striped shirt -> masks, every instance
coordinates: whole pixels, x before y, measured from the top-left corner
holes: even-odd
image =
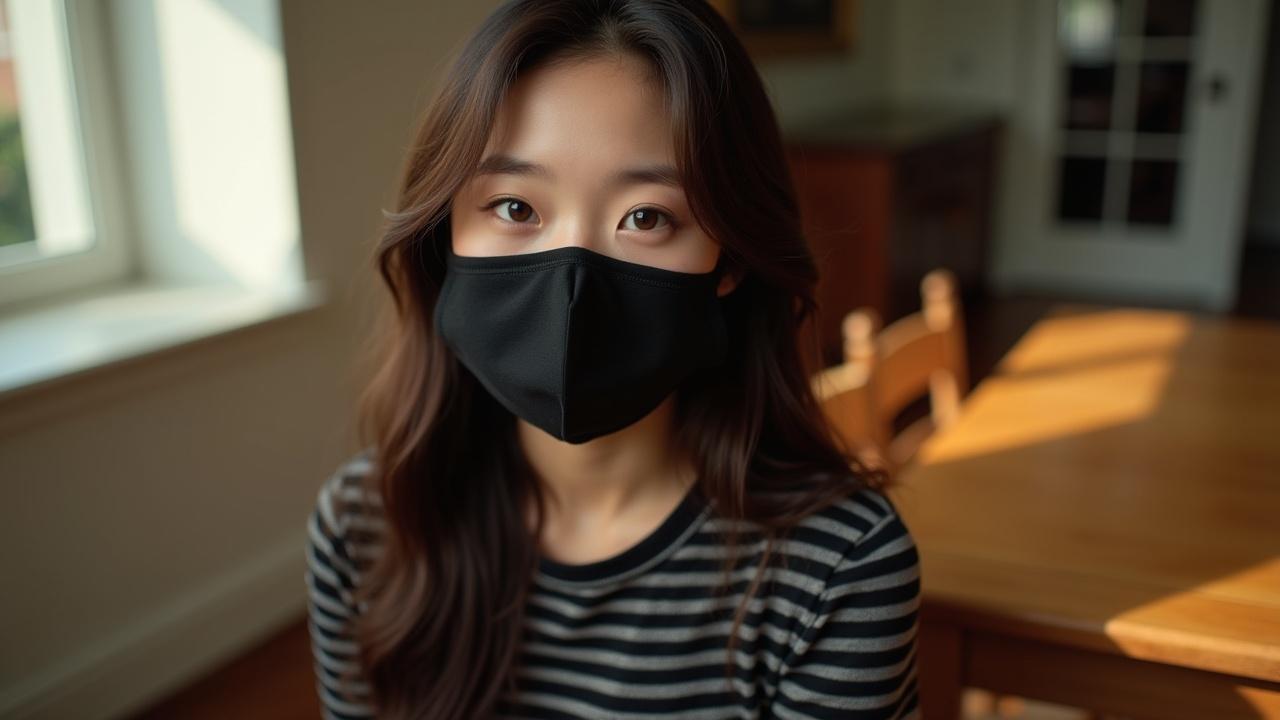
[[[526,610],[526,639],[521,653],[516,697],[503,697],[498,716],[520,718],[814,718],[919,719],[915,650],[920,588],[918,553],[910,532],[887,497],[875,490],[862,490],[807,518],[778,546],[787,563],[768,567],[740,628],[734,679],[730,688],[724,675],[725,648],[735,611],[748,589],[765,546],[763,534],[745,525],[730,592],[715,596],[725,550],[721,534],[730,526],[691,490],[662,524],[633,546],[602,561],[569,565],[541,556]],[[352,593],[379,550],[381,503],[361,481],[371,466],[367,453],[350,458],[322,485],[308,523],[308,619],[321,712],[328,719],[377,717],[367,681],[339,682],[338,670],[358,662],[351,621],[363,608],[354,606]]]

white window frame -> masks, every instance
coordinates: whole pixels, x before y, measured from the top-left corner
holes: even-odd
[[[112,64],[105,35],[109,27],[102,3],[73,0],[7,0],[14,37],[13,50],[23,134],[40,254],[29,244],[0,247],[0,311],[9,312],[17,306],[44,302],[81,291],[125,283],[136,276],[135,249],[129,241],[126,176],[120,170],[118,110],[114,103]]]
[[[63,117],[63,136],[80,136],[83,181],[96,241],[90,248],[0,269],[0,430],[5,426],[7,408],[17,408],[13,423],[36,422],[20,399],[52,392],[74,377],[107,378],[107,370],[139,366],[128,361],[214,338],[233,344],[240,329],[304,315],[328,302],[326,283],[306,267],[299,214],[285,59],[277,0],[240,0],[252,12],[232,13],[218,0],[7,0],[42,17],[47,34],[57,25],[47,9],[54,6],[65,20],[65,66],[76,68],[62,103],[75,109],[74,118]],[[74,167],[75,160],[63,149],[62,164]]]

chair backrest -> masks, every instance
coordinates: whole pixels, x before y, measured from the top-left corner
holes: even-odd
[[[886,461],[884,446],[879,442],[871,393],[871,363],[846,361],[840,364],[823,369],[813,375],[811,379],[812,388],[824,411],[841,438],[852,452],[862,457],[864,463],[893,470]]]
[[[871,308],[860,308],[849,313],[843,321],[844,362],[816,373],[812,380],[814,391],[839,432],[852,447],[872,449],[894,470],[909,462],[925,439],[937,429],[949,425],[957,415],[961,402],[969,387],[962,308],[954,275],[944,268],[928,272],[921,283],[922,310],[898,320],[882,329],[879,315]],[[927,393],[930,398],[930,413],[895,435],[894,419],[910,404]]]

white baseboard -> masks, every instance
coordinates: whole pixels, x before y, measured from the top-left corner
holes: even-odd
[[[0,689],[0,718],[19,720],[61,720],[66,718],[108,720],[133,714],[200,677],[302,616],[306,612],[305,566],[305,531],[291,535],[241,566],[177,598],[142,621],[123,629],[102,641],[90,645],[58,665]]]

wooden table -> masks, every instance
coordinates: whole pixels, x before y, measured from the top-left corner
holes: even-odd
[[[1076,306],[1058,306],[1034,326],[968,398],[959,422],[931,438],[889,492],[920,546],[923,597],[919,643],[921,703],[929,720],[956,717],[962,687],[973,687],[1140,718],[1195,719],[1280,717],[1280,323],[1146,310]]]

